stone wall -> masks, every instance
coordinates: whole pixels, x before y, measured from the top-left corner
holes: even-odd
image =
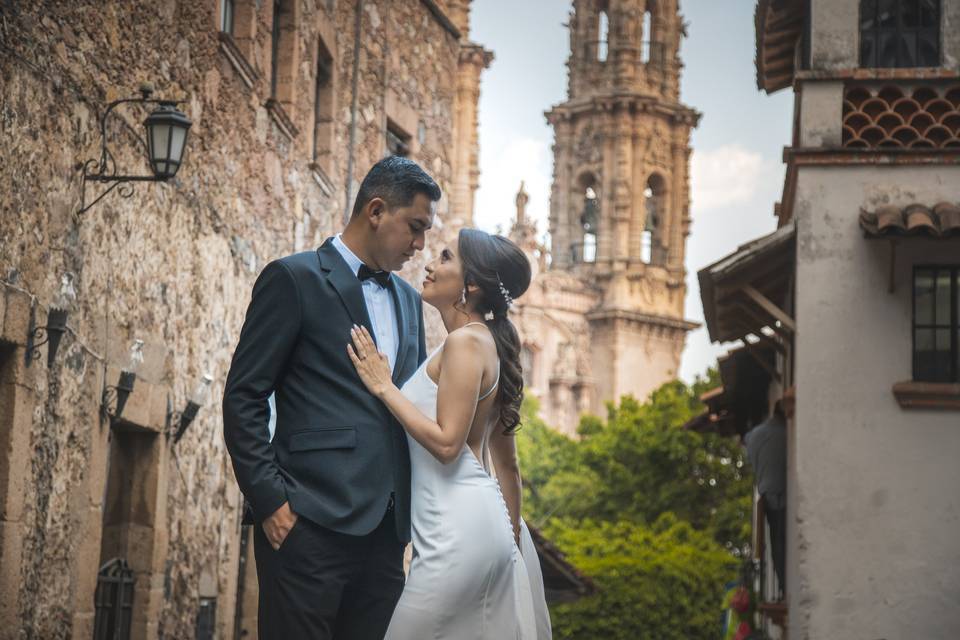
[[[410,135],[410,155],[435,177],[446,195],[455,191],[454,176],[472,174],[455,166],[453,137],[460,52],[467,40],[424,0],[367,0],[362,11],[355,136],[351,147],[355,2],[312,0],[285,3],[276,101],[270,100],[272,2],[237,1],[233,39],[219,34],[219,2],[42,2],[5,4],[0,27],[0,129],[4,142],[0,175],[8,186],[0,195],[0,507],[0,638],[91,637],[94,621],[93,597],[99,563],[115,552],[126,554],[137,577],[132,637],[192,637],[201,597],[217,597],[217,637],[233,637],[240,533],[239,496],[222,440],[219,397],[254,279],[268,260],[310,248],[341,227],[345,208],[367,168],[384,154],[387,121]],[[80,163],[99,156],[98,119],[108,101],[135,95],[140,82],[153,82],[157,97],[178,99],[193,122],[183,168],[169,183],[138,183],[129,199],[113,192],[80,217]],[[48,368],[46,346],[27,367],[25,349],[31,314],[43,325],[63,272],[75,273],[78,297],[54,363]],[[147,174],[136,138],[147,110],[124,104],[107,123],[107,138],[120,173]],[[145,362],[121,421],[100,420],[99,409],[102,386],[113,385],[133,338],[145,340]],[[314,163],[314,89],[319,40],[332,56],[330,155]],[[176,446],[166,436],[168,407],[178,411],[202,373],[214,376],[212,399]],[[416,281],[433,250],[470,219],[452,214],[445,196],[428,248],[403,273]],[[99,185],[88,185],[87,203]]]

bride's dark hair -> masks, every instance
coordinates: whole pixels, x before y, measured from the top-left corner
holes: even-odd
[[[480,313],[494,316],[485,321],[494,338],[500,363],[500,380],[496,400],[499,411],[499,421],[507,434],[515,431],[520,421],[520,407],[523,395],[523,379],[520,358],[521,345],[517,331],[508,317],[508,310],[511,301],[521,296],[529,287],[532,277],[530,264],[524,252],[514,243],[505,237],[489,234],[478,229],[464,228],[459,232],[458,247],[466,284],[477,285],[480,295],[475,309]]]

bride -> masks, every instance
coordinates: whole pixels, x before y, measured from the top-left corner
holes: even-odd
[[[445,340],[399,390],[392,382],[387,357],[379,353],[367,329],[354,327],[348,353],[366,387],[386,405],[406,430],[411,457],[413,557],[407,582],[387,630],[386,640],[457,640],[550,639],[551,633],[539,562],[529,533],[520,516],[521,488],[514,433],[518,425],[523,386],[518,335],[507,314],[513,299],[523,294],[531,282],[531,269],[525,254],[510,240],[474,229],[462,229],[456,246],[447,247],[427,268],[421,298],[438,309],[448,334]]]

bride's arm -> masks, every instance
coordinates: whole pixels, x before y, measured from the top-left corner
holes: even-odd
[[[437,422],[428,418],[393,385],[386,357],[378,352],[368,332],[363,327],[352,332],[354,345],[348,345],[348,353],[364,383],[373,394],[380,398],[409,434],[443,464],[447,464],[457,459],[464,446],[475,413],[478,395],[483,373],[483,360],[481,346],[476,337],[466,332],[455,332],[448,337],[443,349],[438,393]]]
[[[502,425],[498,424],[493,430],[490,437],[489,448],[496,474],[508,511],[515,539],[519,547],[521,507],[522,495],[522,485],[516,446],[516,439],[513,433],[505,433]]]

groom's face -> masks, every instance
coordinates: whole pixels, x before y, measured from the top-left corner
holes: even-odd
[[[401,269],[407,261],[424,248],[426,231],[432,227],[437,204],[421,193],[417,193],[409,205],[390,208],[384,203],[383,211],[375,217],[375,245],[372,249],[377,261],[377,266],[383,270],[394,271]]]

